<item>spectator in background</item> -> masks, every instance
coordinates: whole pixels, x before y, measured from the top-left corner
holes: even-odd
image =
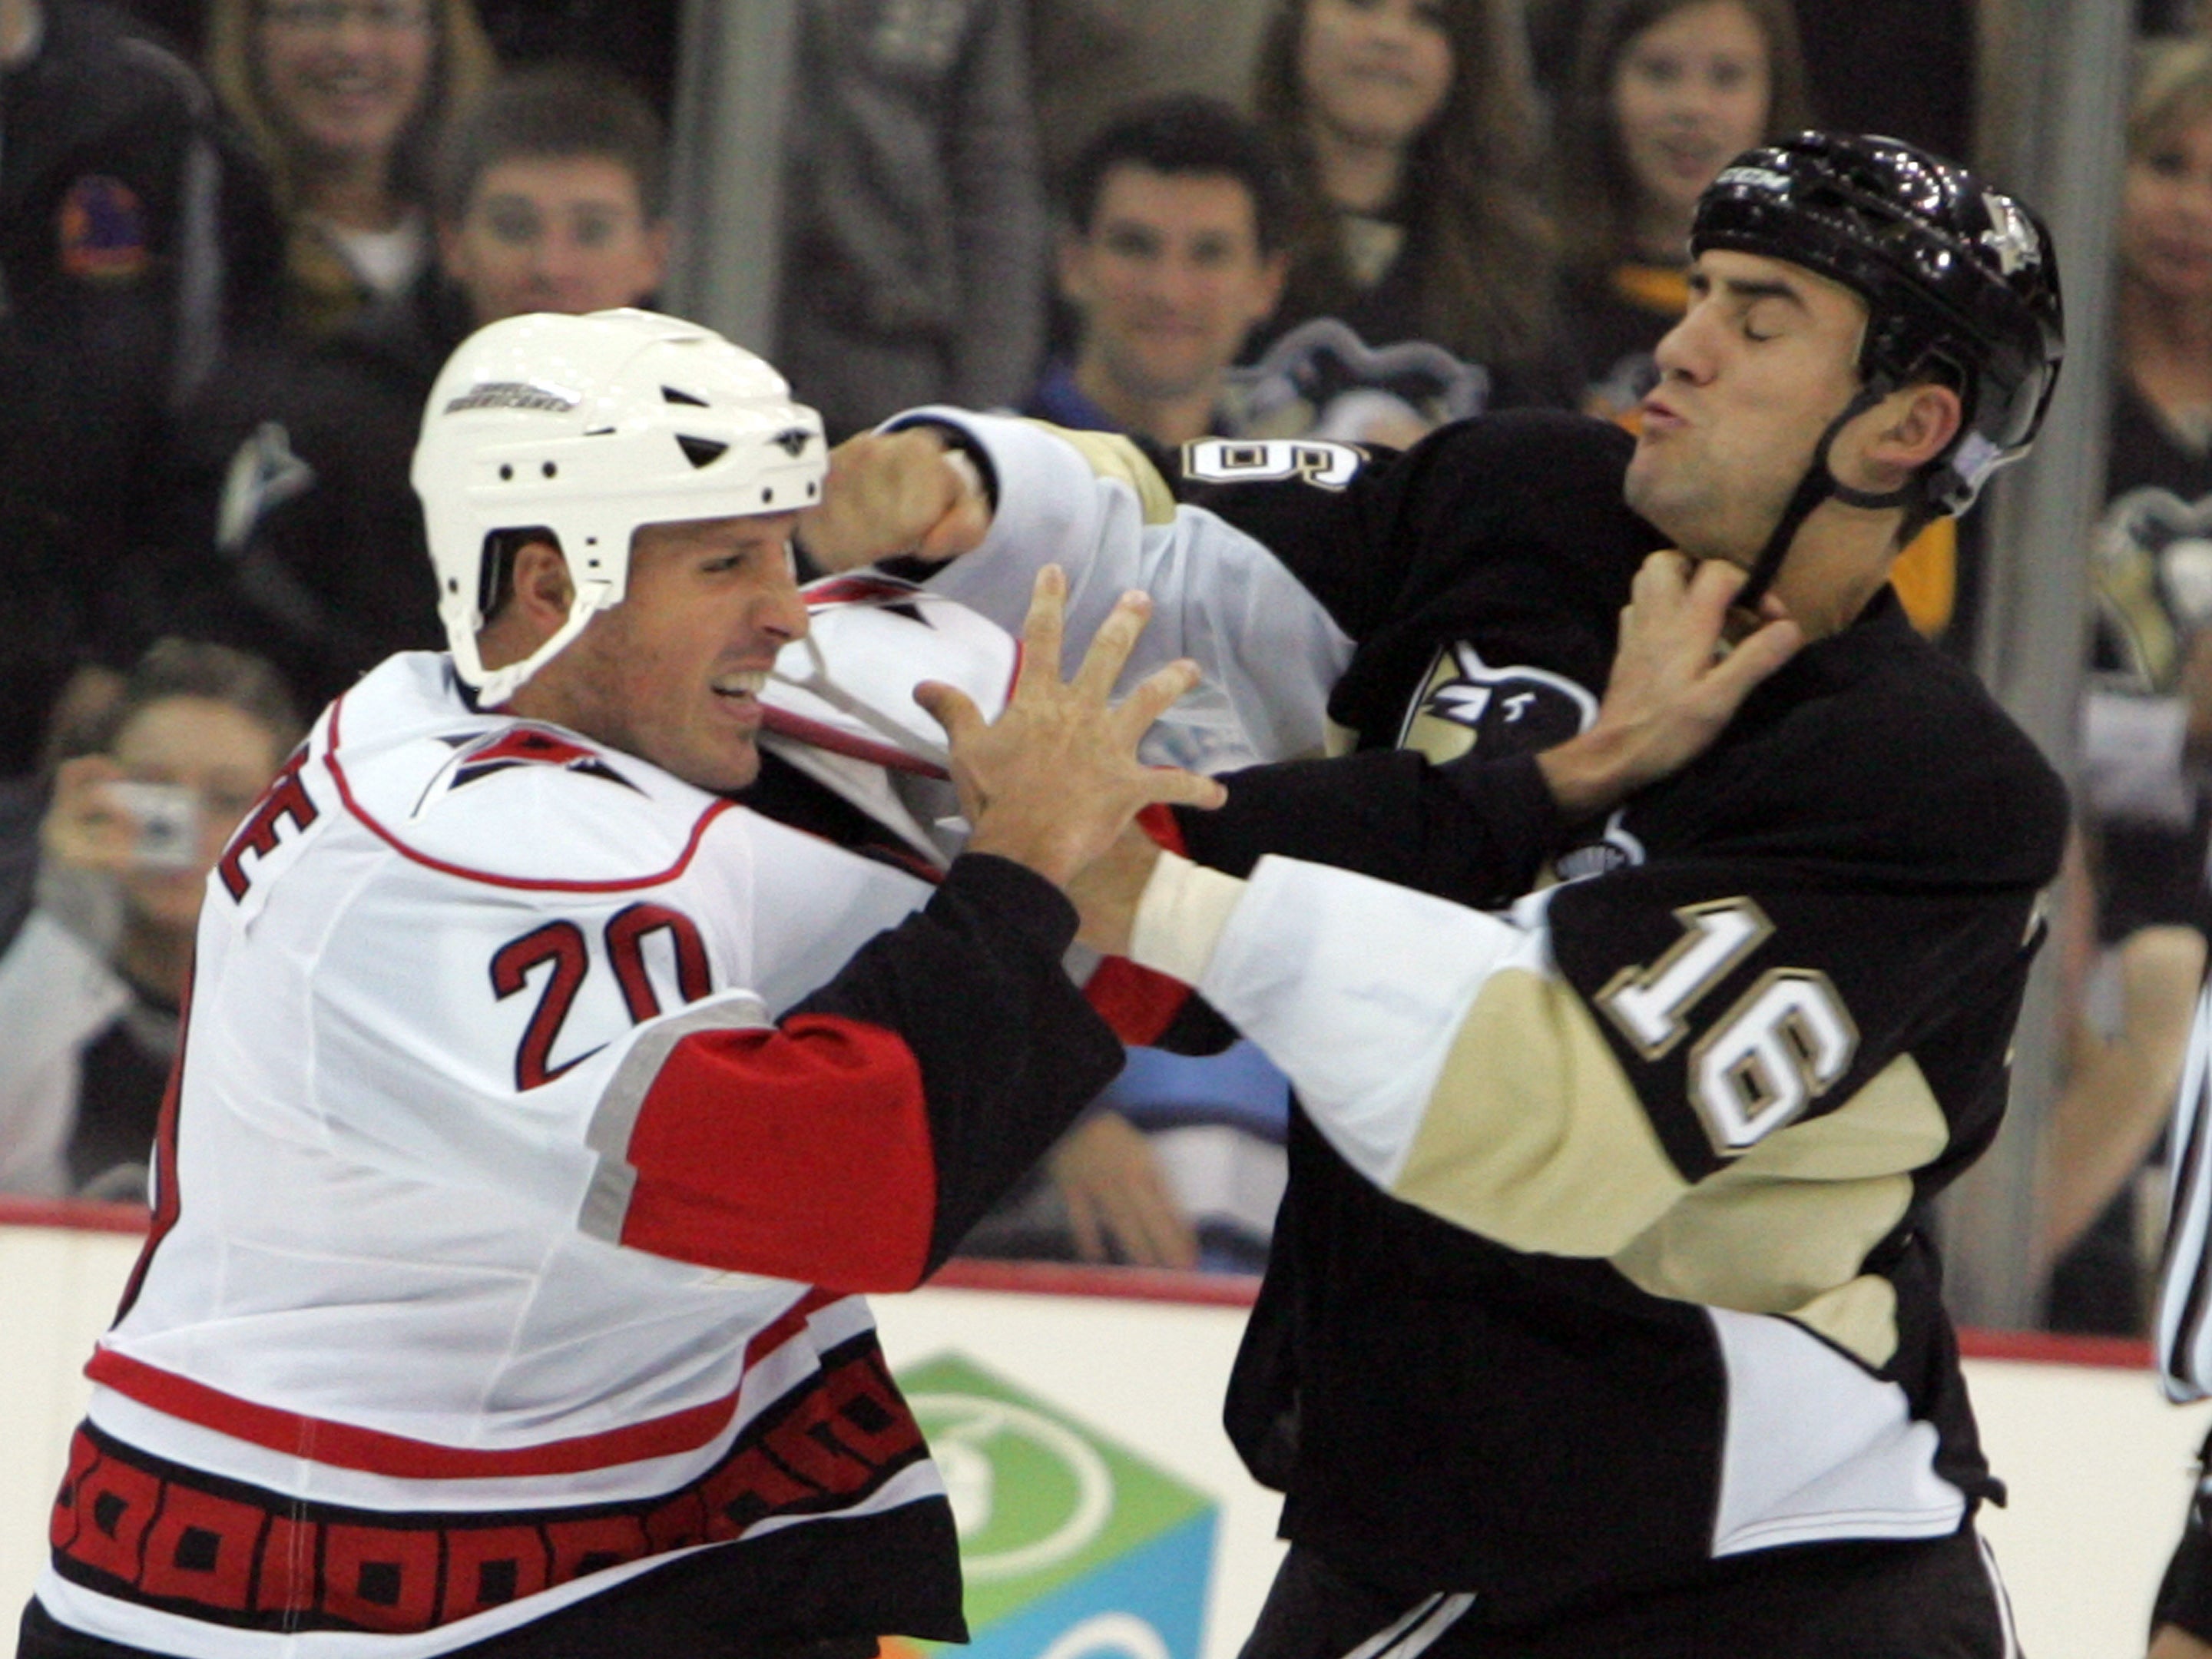
[[[1554,296],[1553,237],[1534,191],[1535,119],[1522,40],[1484,0],[1285,0],[1271,21],[1256,72],[1255,110],[1288,158],[1298,207],[1285,299],[1254,377],[1255,430],[1296,436],[1295,411],[1307,432],[1404,443],[1437,422],[1492,406],[1570,398]],[[1305,327],[1325,318],[1338,327]]]
[[[1224,430],[1218,409],[1224,371],[1237,357],[1251,331],[1273,312],[1283,290],[1289,198],[1280,168],[1263,135],[1228,106],[1214,100],[1182,94],[1135,106],[1107,128],[1079,156],[1066,184],[1068,220],[1058,252],[1059,289],[1079,320],[1075,359],[1052,362],[1024,410],[1067,428],[1126,432],[1166,448]]]
[[[2140,1331],[2144,1312],[2133,1195],[2124,1188],[2163,1124],[2212,905],[2204,874],[2212,822],[2206,767],[2212,752],[2212,43],[2198,38],[2140,47],[2116,240],[2118,283],[2106,507],[2096,532],[2092,575],[2097,620],[2081,737],[2099,962],[2080,1000],[2075,1072],[2054,1115],[2046,1206],[2058,1245],[2081,1233],[2052,1272],[2046,1316],[2057,1329]]]
[[[171,639],[158,642],[133,669],[120,696],[90,735],[93,751],[63,761],[43,825],[39,904],[0,959],[0,1002],[8,1026],[0,1047],[0,1192],[143,1200],[150,1146],[172,1060],[203,889],[228,837],[301,732],[283,686],[263,662],[218,647]]]
[[[420,507],[409,483],[409,465],[428,392],[450,352],[478,325],[532,310],[576,313],[643,303],[659,286],[669,252],[665,143],[660,122],[640,94],[598,70],[550,64],[505,76],[446,131],[434,167],[438,263],[319,348],[263,409],[228,429],[254,428],[229,461],[216,534],[234,575],[237,635],[276,659],[315,708],[396,649],[434,647],[440,635]]]
[[[1042,354],[1047,236],[1022,0],[800,0],[797,81],[786,146],[784,253],[776,357],[799,392],[820,410],[833,441],[904,407],[942,400],[972,406],[1012,404],[1025,393]]]
[[[1795,24],[1787,0],[1599,0],[1587,13],[1567,91],[1555,123],[1551,191],[1565,244],[1569,339],[1581,363],[1585,411],[1626,422],[1659,379],[1652,350],[1687,308],[1687,240],[1698,197],[1731,158],[1764,141],[1801,130],[1808,121]]]
[[[1167,450],[1227,428],[1220,405],[1225,371],[1282,293],[1290,199],[1279,160],[1261,131],[1220,100],[1183,94],[1131,107],[1092,140],[1074,163],[1066,186],[1068,219],[1059,255],[1060,290],[1080,321],[1076,358],[1051,363],[1023,411],[1067,428],[1122,432]],[[1225,1054],[1200,1059],[1133,1048],[1128,1069],[1054,1148],[1042,1170],[990,1215],[963,1247],[976,1255],[1065,1257],[1174,1267],[1204,1266],[1259,1272],[1284,1181],[1288,1085],[1249,1042]]]
[[[131,33],[127,17],[91,0],[0,0],[0,942],[22,917],[43,793],[35,770],[49,711],[74,669],[90,660],[120,668],[150,641],[161,607],[146,600],[149,551],[165,515],[161,465],[176,410],[198,392],[228,341],[273,317],[275,215],[257,167],[222,126],[214,100],[191,67],[168,52]]]
[[[1573,67],[1556,112],[1552,195],[1566,242],[1567,329],[1581,365],[1582,404],[1590,412],[1626,422],[1657,379],[1650,352],[1686,307],[1686,235],[1696,196],[1729,158],[1753,144],[1799,131],[1810,118],[1797,26],[1790,0],[1595,0],[1573,9],[1582,20]],[[1960,586],[1960,536],[1978,534],[1979,521],[1941,517],[1928,525],[1898,561],[1892,580],[1917,628],[1934,638],[1951,626]]]
[[[287,221],[285,321],[304,337],[327,337],[375,298],[402,291],[430,259],[429,162],[433,133],[447,112],[466,106],[493,71],[493,54],[469,0],[210,0],[207,30],[210,77],[268,162]]]

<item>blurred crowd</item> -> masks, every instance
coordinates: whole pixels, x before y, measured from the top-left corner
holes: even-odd
[[[520,313],[657,304],[687,229],[671,216],[668,156],[681,17],[669,0],[0,0],[0,1193],[137,1196],[185,987],[197,895],[237,820],[321,705],[391,652],[442,644],[410,459],[422,401],[442,361],[477,326]],[[1697,195],[1741,149],[1811,124],[1890,133],[1954,156],[1974,146],[1979,15],[1966,0],[798,0],[775,338],[759,343],[838,438],[927,402],[1009,409],[1168,448],[1206,436],[1410,444],[1442,422],[1513,405],[1575,407],[1633,426],[1657,342],[1685,305],[1686,235]],[[2067,1329],[2139,1330],[2162,1123],[2205,951],[2212,785],[2212,51],[2192,6],[2146,3],[2127,134],[2108,500],[2089,559],[2094,602],[2073,905],[2062,921],[2069,1069],[2046,1158],[2051,1322]],[[1255,1268],[1283,1180],[1285,1085],[1254,1050],[1200,1061],[1146,1052],[973,1242],[1002,1253]],[[1910,550],[1897,581],[1916,624],[1963,654],[1971,648],[1977,547],[1946,518]]]

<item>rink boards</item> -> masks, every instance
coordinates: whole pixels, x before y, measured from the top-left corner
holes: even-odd
[[[1230,1659],[1249,1626],[1279,1557],[1273,1498],[1247,1478],[1218,1427],[1219,1403],[1251,1291],[1249,1280],[957,1263],[927,1290],[875,1301],[885,1349],[940,1453],[962,1520],[980,1659]],[[2166,1406],[2133,1346],[1993,1336],[1968,1340],[1968,1373],[1989,1453],[2013,1497],[1983,1522],[2009,1579],[2025,1650],[2043,1659],[2140,1659],[2149,1595],[2179,1527],[2211,1407]],[[79,1368],[112,1310],[140,1242],[136,1215],[103,1206],[34,1206],[0,1200],[0,1628],[9,1632],[43,1556],[45,1516],[87,1387]]]

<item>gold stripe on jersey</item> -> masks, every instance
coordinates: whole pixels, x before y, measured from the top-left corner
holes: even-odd
[[[1047,422],[1032,420],[1030,423],[1054,434],[1074,448],[1098,477],[1119,480],[1129,485],[1138,496],[1146,526],[1164,526],[1175,521],[1176,503],[1173,493],[1155,466],[1131,441],[1119,434],[1063,428]]]
[[[1565,982],[1510,968],[1488,979],[1454,1041],[1392,1191],[1403,1200],[1518,1250],[1580,1256],[1607,1257],[1647,1231],[1691,1189],[1668,1155],[1589,1010]]]
[[[1775,1132],[1689,1190],[1650,1229],[1610,1258],[1625,1276],[1650,1294],[1753,1312],[1790,1315],[1874,1366],[1885,1363],[1895,1349],[1894,1297],[1885,1281],[1862,1279],[1864,1255],[1902,1218],[1913,1194],[1910,1170],[1932,1163],[1948,1144],[1949,1130],[1941,1108],[1912,1057],[1901,1054],[1843,1106]]]

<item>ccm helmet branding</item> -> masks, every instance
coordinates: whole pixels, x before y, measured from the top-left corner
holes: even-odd
[[[502,702],[597,613],[620,602],[626,590],[631,533],[644,525],[798,511],[818,499],[827,459],[819,416],[793,400],[784,380],[764,362],[701,325],[639,310],[574,315],[532,314],[497,321],[469,337],[449,359],[428,400],[411,475],[422,502],[443,625],[459,673],[487,705]],[[497,531],[550,530],[566,557],[576,598],[562,628],[525,660],[493,672],[484,669],[475,645],[488,597],[483,591],[488,538]]]

